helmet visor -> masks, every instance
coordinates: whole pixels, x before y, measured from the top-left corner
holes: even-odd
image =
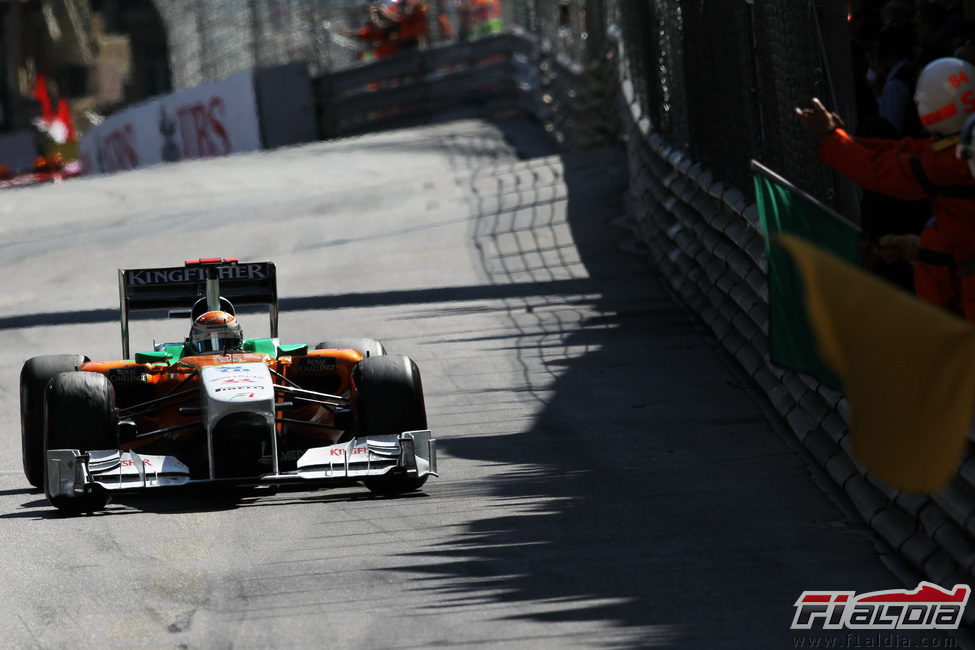
[[[241,342],[240,338],[212,336],[212,337],[192,341],[191,345],[195,352],[200,353],[212,353],[241,348]]]

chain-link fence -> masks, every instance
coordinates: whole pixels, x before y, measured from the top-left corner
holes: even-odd
[[[236,72],[258,66],[268,66],[299,61],[307,62],[312,76],[344,68],[357,62],[359,54],[365,46],[352,33],[367,23],[369,3],[363,0],[155,0],[155,4],[168,30],[173,84],[176,90],[215,80]],[[428,5],[428,42],[438,42],[450,33],[442,27],[441,16],[453,23],[458,22],[454,0],[429,0]],[[531,15],[519,7],[518,21],[512,12],[516,6],[510,2],[503,12],[508,24],[532,24]]]
[[[365,3],[348,0],[157,0],[156,5],[169,33],[173,84],[176,89],[197,85],[257,66],[268,66],[304,60],[313,76],[355,63],[360,46],[356,40],[343,34],[343,30],[355,30],[365,22],[367,15]]]
[[[826,61],[831,58],[822,41],[815,3],[808,0],[771,0],[760,2],[704,2],[700,0],[563,0],[559,2],[512,0],[511,18],[548,41],[558,54],[580,61],[598,54],[598,49],[608,47],[599,29],[615,28],[624,43],[636,95],[655,132],[712,170],[716,176],[728,184],[747,190],[751,185],[748,160],[756,158],[821,198],[832,199],[833,176],[811,155],[810,141],[793,114],[794,106],[807,104],[811,96],[828,98],[833,94],[827,82]],[[846,26],[834,23],[823,28],[841,31]]]
[[[832,200],[834,178],[812,155],[809,140],[791,111],[814,96],[829,98],[832,93],[826,72],[828,59],[814,0],[779,0],[708,3],[698,0],[500,0],[505,27],[519,27],[540,37],[557,57],[583,64],[591,63],[608,51],[607,28],[616,30],[622,40],[643,114],[650,119],[652,129],[707,167],[727,184],[747,190],[751,185],[748,161],[754,157],[822,199]],[[174,87],[180,88],[214,80],[242,69],[305,60],[313,76],[354,64],[361,44],[345,32],[366,23],[367,3],[354,0],[169,0],[155,3],[169,31]],[[436,19],[454,6],[453,0],[428,0],[431,41],[442,36]],[[844,24],[823,25],[834,32],[845,29]]]

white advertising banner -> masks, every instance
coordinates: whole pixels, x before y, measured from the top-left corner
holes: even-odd
[[[160,163],[258,150],[262,148],[257,104],[252,73],[247,70],[213,83],[183,90],[124,109],[85,133],[79,146],[84,175],[131,169]]]

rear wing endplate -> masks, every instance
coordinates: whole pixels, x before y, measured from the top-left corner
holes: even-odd
[[[270,336],[276,339],[278,335],[278,306],[275,265],[271,262],[239,262],[233,259],[214,258],[188,261],[181,267],[138,269],[119,269],[120,312],[123,358],[129,358],[129,317],[132,312],[152,310],[189,309],[199,298],[209,298],[215,291],[235,305],[265,305],[269,306]]]

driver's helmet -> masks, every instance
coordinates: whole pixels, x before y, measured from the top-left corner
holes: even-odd
[[[915,96],[919,116],[924,127],[935,138],[946,138],[956,135],[961,131],[966,119],[975,107],[975,66],[960,59],[949,57],[934,60],[923,68],[917,80]]]
[[[223,311],[208,311],[197,317],[193,323],[190,336],[190,344],[196,353],[209,353],[242,348],[243,338],[242,330],[239,323],[233,314]]]

